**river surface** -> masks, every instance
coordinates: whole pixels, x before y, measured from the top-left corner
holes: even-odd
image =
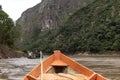
[[[107,78],[109,79],[107,80],[120,80],[120,57],[116,56],[69,56],[73,59],[83,65],[96,72],[102,75]],[[40,59],[29,59],[22,57],[24,58],[18,58],[4,59],[0,59],[0,80],[23,80],[24,75],[26,74],[33,68],[38,64],[40,63]]]

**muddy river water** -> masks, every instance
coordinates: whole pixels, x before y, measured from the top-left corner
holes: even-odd
[[[102,75],[107,78],[109,79],[107,80],[120,80],[120,57],[116,56],[70,56],[71,58],[85,66],[98,73]],[[22,57],[24,58],[18,58],[4,59],[0,59],[0,80],[23,80],[24,75],[26,74],[34,67],[38,64],[40,63],[40,59],[29,59]]]

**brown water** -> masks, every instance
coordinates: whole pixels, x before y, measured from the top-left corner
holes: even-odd
[[[120,57],[114,56],[110,57],[112,56],[91,56],[93,57],[89,56],[72,56],[71,58],[85,66],[102,75],[110,80],[120,80]],[[26,74],[34,67],[41,62],[40,61],[39,59],[35,59],[19,58],[12,58],[10,59],[0,59],[0,80],[23,80],[24,75]]]

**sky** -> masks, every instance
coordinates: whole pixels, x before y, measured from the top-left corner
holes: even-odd
[[[2,5],[2,8],[9,16],[11,18],[15,21],[16,20],[21,16],[22,12],[23,12],[27,9],[36,5],[37,4],[41,2],[41,0],[0,0],[0,5]]]

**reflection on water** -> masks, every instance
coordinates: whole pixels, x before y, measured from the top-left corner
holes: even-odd
[[[86,56],[74,56],[74,57],[72,56],[73,59],[89,68],[98,73],[111,80],[120,80],[120,57],[116,57],[106,56],[102,57],[104,56],[96,56],[92,57]],[[0,59],[0,80],[23,80],[24,75],[26,74],[34,67],[38,64],[40,63],[40,59],[35,59],[19,58],[13,58],[9,59]]]

